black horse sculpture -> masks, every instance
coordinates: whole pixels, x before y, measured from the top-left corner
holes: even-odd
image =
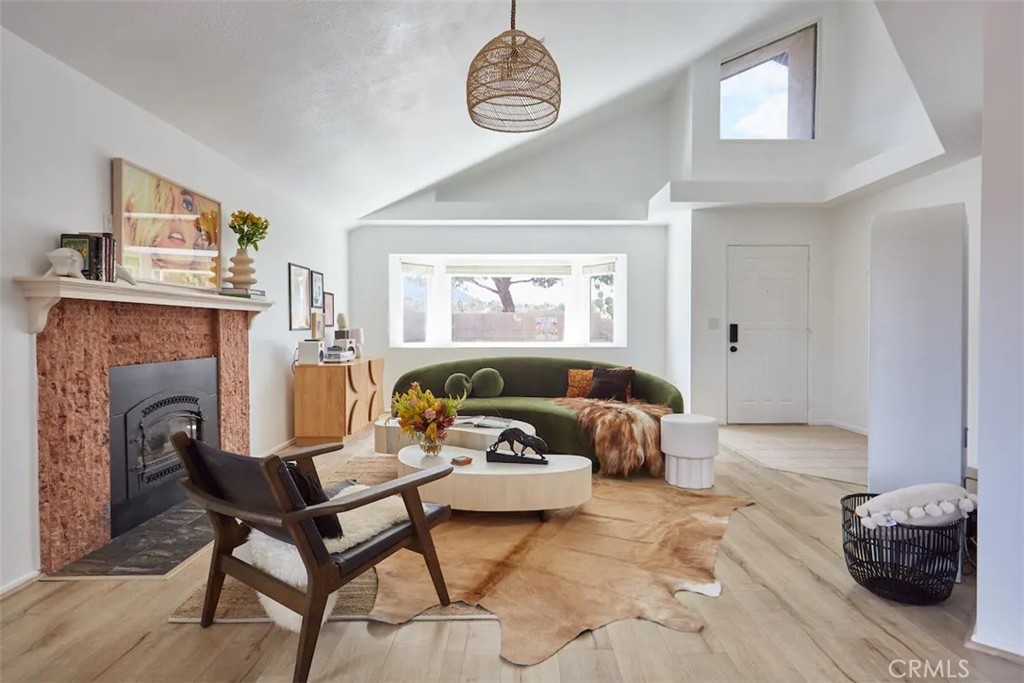
[[[486,457],[488,462],[497,462],[542,464],[546,465],[548,461],[545,456],[549,449],[547,443],[538,436],[528,434],[521,429],[513,427],[503,430],[500,434],[497,441],[486,450]],[[512,454],[498,452],[498,448],[503,444],[507,445]],[[526,449],[531,449],[536,457],[527,457]],[[516,444],[520,445],[520,451],[516,451]]]

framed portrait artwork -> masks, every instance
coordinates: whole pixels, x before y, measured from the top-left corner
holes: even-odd
[[[219,253],[221,206],[218,201],[120,158],[112,159],[112,200],[113,228],[116,240],[117,261],[137,279],[209,289],[215,289],[212,279],[213,260]]]
[[[335,326],[335,321],[334,294],[329,292],[324,292],[324,307],[325,323],[328,328]]]
[[[311,307],[323,311],[324,309],[324,277],[322,273],[315,271],[311,271]]]
[[[310,279],[311,269],[296,264],[288,263],[289,296],[289,330],[311,330]]]

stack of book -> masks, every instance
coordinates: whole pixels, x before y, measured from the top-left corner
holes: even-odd
[[[110,282],[116,281],[115,265],[116,261],[116,241],[112,232],[88,232],[74,234],[68,233],[62,234],[60,238],[60,246],[73,249],[81,254],[83,258],[83,267],[82,274],[86,279]]]
[[[255,299],[266,299],[266,294],[265,290],[252,288],[241,288],[225,287],[220,290],[221,295]]]

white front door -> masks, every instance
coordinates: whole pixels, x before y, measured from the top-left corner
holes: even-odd
[[[723,340],[726,345],[727,371],[728,422],[733,424],[754,423],[806,423],[808,407],[807,392],[808,344],[808,290],[809,250],[807,246],[728,246],[728,265],[727,324]]]

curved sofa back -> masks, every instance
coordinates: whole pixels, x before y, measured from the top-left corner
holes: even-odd
[[[438,396],[444,395],[444,385],[450,375],[459,372],[472,376],[479,369],[489,367],[496,369],[504,379],[503,396],[545,397],[552,398],[566,395],[568,383],[568,370],[573,368],[620,367],[612,363],[596,361],[548,357],[492,357],[450,361],[426,366],[407,372],[399,378],[391,393],[406,391],[415,380]],[[674,412],[683,412],[683,398],[677,388],[667,381],[649,373],[636,371],[633,387],[633,397],[652,403],[670,406]]]

